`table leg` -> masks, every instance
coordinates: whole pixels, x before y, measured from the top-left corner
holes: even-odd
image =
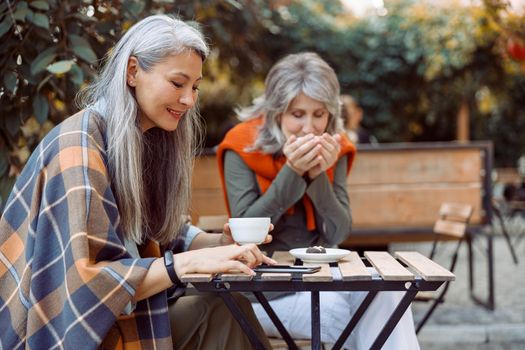
[[[272,321],[275,326],[278,330],[290,350],[299,350],[299,349],[294,341],[276,314],[266,298],[262,292],[253,292],[259,302],[263,307]]]
[[[377,294],[377,291],[370,291],[362,302],[359,307],[354,314],[336,342],[333,346],[331,350],[337,350],[341,349],[348,337],[351,333]]]
[[[405,294],[383,328],[370,348],[372,350],[378,349],[377,350],[381,349],[384,344],[399,321],[415,297],[419,289],[412,284],[410,288]]]
[[[266,350],[264,346],[257,336],[251,325],[244,315],[239,307],[230,293],[218,293],[225,303],[230,310],[232,314],[248,337],[250,342],[255,350]]]
[[[311,343],[311,350],[321,350],[320,322],[320,300],[318,291],[311,291],[311,326],[312,330]]]

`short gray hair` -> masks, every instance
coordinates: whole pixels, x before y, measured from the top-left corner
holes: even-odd
[[[197,106],[192,107],[181,120],[173,133],[162,130],[153,130],[156,136],[143,135],[138,122],[139,107],[133,95],[132,89],[128,87],[126,77],[128,61],[131,56],[136,57],[141,68],[147,72],[170,55],[191,51],[198,53],[204,62],[209,53],[208,45],[199,29],[171,16],[165,15],[152,15],[140,21],[130,28],[106,56],[104,66],[98,78],[77,96],[81,107],[92,106],[104,101],[105,110],[101,113],[106,123],[108,155],[108,167],[121,218],[120,225],[125,236],[140,244],[146,238],[151,238],[163,243],[167,243],[174,239],[183,226],[183,217],[189,212],[191,176],[193,160],[197,147],[200,127]],[[145,167],[149,167],[147,177],[153,177],[146,183],[146,177],[143,173]]]
[[[335,71],[318,54],[311,52],[305,52],[286,56],[277,62],[270,70],[265,81],[265,91],[263,95],[256,98],[251,106],[236,110],[240,120],[249,120],[264,115],[265,121],[251,150],[262,150],[265,153],[275,154],[281,152],[286,139],[279,126],[279,118],[286,110],[294,98],[303,93],[309,97],[323,103],[330,114],[326,132],[331,134],[342,131],[343,127],[341,119],[340,86]]]

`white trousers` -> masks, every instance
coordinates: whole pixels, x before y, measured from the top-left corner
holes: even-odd
[[[320,292],[321,336],[321,342],[329,344],[335,343],[357,309],[366,296],[367,292]],[[404,292],[379,292],[344,344],[344,349],[369,349],[375,339],[403,296]],[[311,339],[311,292],[299,292],[270,301],[270,304],[292,337],[298,339]],[[419,346],[415,332],[411,308],[409,307],[404,314],[387,340],[382,349],[387,350],[419,350]],[[281,337],[263,307],[258,303],[252,303],[256,315],[267,335],[273,337]]]

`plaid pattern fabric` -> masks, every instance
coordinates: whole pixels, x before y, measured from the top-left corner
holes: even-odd
[[[129,315],[122,314],[145,275],[154,258],[132,258],[125,249],[119,229],[119,215],[107,172],[105,156],[104,125],[100,117],[88,111],[82,111],[66,120],[50,132],[33,153],[17,181],[5,207],[0,223],[0,349],[81,349],[110,348],[157,349],[172,348],[166,293],[161,293],[137,303],[135,310]]]

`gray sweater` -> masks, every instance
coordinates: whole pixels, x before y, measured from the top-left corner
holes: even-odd
[[[339,244],[349,235],[352,222],[348,194],[346,188],[346,178],[347,158],[343,157],[339,159],[336,165],[333,185],[324,172],[308,184],[305,180],[285,164],[266,192],[262,194],[256,179],[256,175],[234,151],[228,150],[224,156],[224,169],[226,189],[232,217],[270,217],[275,227],[272,232],[273,240],[270,244],[261,246],[261,250],[270,252],[314,245],[333,246]],[[315,210],[317,229],[309,232],[306,226],[305,210],[301,199],[306,192],[313,203]],[[286,210],[296,204],[293,215],[287,215]]]

